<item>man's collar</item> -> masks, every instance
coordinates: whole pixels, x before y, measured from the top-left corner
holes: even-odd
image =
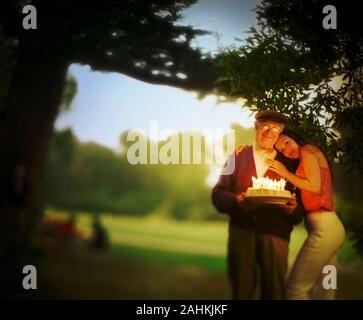
[[[262,147],[255,142],[257,141],[254,141],[253,144],[253,149],[254,151],[259,153],[268,154],[274,153],[277,151],[273,148],[269,149]]]

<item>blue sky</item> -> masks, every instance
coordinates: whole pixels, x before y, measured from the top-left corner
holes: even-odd
[[[95,141],[119,151],[119,137],[122,132],[129,129],[142,129],[148,133],[151,121],[158,121],[160,130],[167,129],[181,130],[194,129],[227,129],[231,123],[236,122],[248,127],[252,126],[253,120],[250,112],[239,104],[225,103],[216,105],[216,98],[211,95],[201,100],[196,99],[198,94],[167,86],[152,85],[115,73],[104,73],[91,71],[89,66],[71,65],[69,72],[76,77],[78,85],[78,92],[72,104],[71,111],[60,115],[56,122],[56,128],[70,127],[82,142]],[[254,14],[250,11],[256,6],[257,0],[227,0],[223,1],[211,0],[201,0],[185,11],[181,24],[190,24],[198,28],[210,30],[219,34],[218,38],[210,36],[199,38],[196,44],[205,51],[214,51],[222,47],[242,44],[234,38],[244,38],[248,29],[255,21]]]

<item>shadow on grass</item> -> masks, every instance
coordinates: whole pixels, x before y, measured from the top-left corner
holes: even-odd
[[[223,270],[224,259],[210,257],[175,254],[154,250],[117,246],[108,251],[95,251],[81,244],[61,254],[41,258],[36,261],[39,283],[38,293],[33,299],[130,299],[134,300],[145,299],[205,299],[209,300],[222,299],[229,299],[229,285]]]
[[[113,245],[110,251],[115,254],[124,255],[137,259],[143,262],[154,262],[160,264],[165,264],[176,267],[194,267],[199,268],[208,272],[214,272],[224,276],[227,271],[227,262],[225,257],[213,256],[196,254],[175,252],[153,249],[146,249],[129,246]]]
[[[64,251],[52,254],[22,259],[21,264],[34,264],[38,272],[38,290],[26,292],[20,290],[17,295],[9,298],[44,299],[130,299],[135,300],[144,299],[148,300],[159,299],[203,299],[210,300],[230,298],[229,286],[226,271],[226,261],[224,257],[166,251],[161,250],[118,245],[114,245],[107,251],[95,251],[88,247],[84,241],[78,241]],[[338,273],[338,299],[363,299],[363,277],[360,264],[343,264]],[[22,277],[21,268],[19,264],[17,271],[16,287],[20,289]]]

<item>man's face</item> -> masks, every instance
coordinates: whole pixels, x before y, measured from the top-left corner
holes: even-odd
[[[284,129],[284,125],[278,122],[271,120],[266,120],[264,121],[257,121],[256,124],[256,141],[259,146],[270,149],[273,148],[273,147],[277,140],[280,134],[283,130]]]

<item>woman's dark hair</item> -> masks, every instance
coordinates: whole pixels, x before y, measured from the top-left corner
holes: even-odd
[[[305,137],[299,133],[291,129],[284,129],[282,133],[280,133],[286,135],[291,138],[295,141],[295,142],[301,146],[303,146],[309,144],[313,145],[317,147],[314,143],[310,141]]]
[[[328,156],[326,152],[320,147],[315,143],[311,141],[299,133],[294,130],[290,129],[284,129],[282,133],[280,133],[289,137],[294,140],[297,144],[301,146],[301,147],[308,144],[311,145],[312,145],[319,149],[323,154],[328,163],[332,180],[333,183],[334,181],[333,176],[333,172],[332,168],[331,161]]]

